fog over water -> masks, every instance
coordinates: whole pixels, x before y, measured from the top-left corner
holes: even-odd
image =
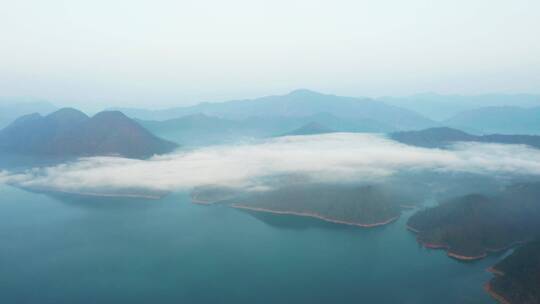
[[[381,180],[399,172],[411,170],[499,175],[540,175],[540,151],[526,146],[472,143],[460,143],[447,150],[419,148],[398,143],[380,135],[345,133],[336,133],[323,135],[283,137],[242,144],[210,146],[151,158],[147,160],[138,160],[113,157],[92,157],[48,167],[30,169],[20,172],[0,171],[0,182],[28,188],[75,192],[101,192],[114,193],[118,191],[138,190],[166,192],[188,190],[194,187],[208,185],[218,185],[257,189],[265,189],[265,177],[295,174],[304,176],[312,180],[326,182],[367,182]]]

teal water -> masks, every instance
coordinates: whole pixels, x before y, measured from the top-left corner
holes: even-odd
[[[222,206],[204,206],[191,204],[186,194],[175,194],[158,201],[93,198],[85,199],[57,198],[0,185],[0,303],[34,304],[113,303],[376,303],[493,303],[481,287],[492,276],[484,271],[501,257],[493,257],[474,263],[463,263],[447,258],[444,252],[428,250],[419,247],[412,234],[405,230],[406,214],[397,222],[381,228],[366,229],[329,224],[303,218],[255,214]]]

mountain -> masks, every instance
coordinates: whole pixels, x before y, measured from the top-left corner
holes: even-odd
[[[153,155],[172,151],[177,146],[170,142],[160,139],[120,112],[101,112],[90,118],[85,114],[77,110],[69,108],[64,108],[45,116],[38,114],[31,114],[20,117],[0,132],[0,150],[7,152],[36,155],[61,156],[79,156],[118,155],[133,158],[145,158]]]
[[[444,125],[482,134],[490,133],[513,134],[540,134],[540,107],[526,108],[506,106],[504,107],[487,107],[461,112],[457,114],[449,119],[442,122]]]
[[[315,122],[311,122],[307,124],[290,132],[284,134],[281,136],[286,136],[305,135],[312,135],[330,133],[337,132],[321,124]]]
[[[203,103],[193,106],[154,111],[146,111],[134,109],[120,109],[131,117],[147,120],[163,120],[201,113],[208,115],[226,119],[237,120],[249,119],[254,117],[259,118],[284,117],[290,118],[295,117],[303,117],[325,113],[332,115],[341,119],[362,121],[366,120],[373,121],[396,130],[408,130],[435,126],[434,122],[412,111],[398,107],[389,105],[382,102],[366,98],[345,97],[319,93],[307,90],[297,90],[285,95],[271,96],[254,99],[229,101],[220,103]]]
[[[473,95],[445,95],[433,93],[424,93],[410,96],[400,97],[382,97],[377,100],[393,105],[405,108],[411,110],[436,121],[444,121],[463,111],[468,111],[480,108],[491,107],[501,107],[510,106],[527,108],[540,106],[540,95],[524,94],[495,94]],[[500,132],[492,130],[488,132]]]
[[[462,131],[446,127],[440,127],[438,128],[433,128],[417,131],[394,132],[389,135],[392,139],[406,144],[423,147],[434,148],[444,148],[456,142],[473,142],[490,143],[513,144],[521,144],[528,145],[535,148],[540,148],[540,135],[509,135],[499,134],[483,135],[479,136],[466,133]]]
[[[438,248],[447,250],[449,256],[464,260],[471,260],[485,257],[488,253],[501,251],[535,237],[540,231],[540,183],[531,182],[517,184],[507,187],[500,192],[488,195],[482,194],[470,194],[457,197],[441,203],[438,206],[422,210],[410,217],[407,224],[409,229],[417,233],[418,241],[429,248]]]
[[[48,102],[34,99],[24,98],[0,98],[0,129],[1,129],[13,122],[16,119],[21,116],[33,113],[39,113],[43,115],[48,114],[57,110],[57,108],[53,105]]]
[[[536,240],[528,243],[518,248],[511,254],[489,269],[495,276],[486,286],[486,290],[496,299],[501,303],[524,304],[535,304],[540,303],[540,240]]]

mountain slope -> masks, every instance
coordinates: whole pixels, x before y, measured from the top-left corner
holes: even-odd
[[[290,132],[283,134],[283,136],[307,135],[312,135],[330,133],[337,132],[321,124],[315,122],[311,122],[307,124]]]
[[[17,153],[28,154],[58,156],[79,156],[118,155],[134,158],[143,158],[172,151],[176,145],[155,136],[135,122],[119,112],[101,112],[90,118],[80,111],[68,108],[64,108],[46,116],[35,114],[27,115],[18,119],[0,132],[0,150]]]

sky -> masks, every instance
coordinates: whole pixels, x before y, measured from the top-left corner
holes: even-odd
[[[190,150],[180,150],[176,153],[153,157],[148,160],[140,160],[112,157],[101,157],[83,158],[77,161],[50,167],[30,169],[24,172],[0,171],[0,182],[33,189],[83,193],[104,194],[165,193],[192,189],[203,186],[222,186],[245,189],[264,190],[272,186],[269,182],[274,177],[292,174],[305,177],[312,181],[332,183],[369,183],[381,181],[400,172],[412,170],[416,173],[423,172],[469,173],[507,179],[511,176],[522,175],[540,176],[540,150],[521,145],[509,145],[474,143],[461,143],[448,150],[420,148],[398,143],[379,135],[354,133],[333,133],[324,135],[281,137],[254,143],[212,146]]]
[[[540,0],[463,0],[445,1],[423,0],[349,0],[237,0],[221,1],[199,0],[151,0],[85,0],[18,0],[3,1],[0,16],[0,96],[30,96],[49,100],[57,104],[101,108],[112,106],[150,107],[157,108],[192,104],[203,101],[218,101],[285,93],[298,88],[307,88],[328,93],[353,96],[406,95],[423,92],[462,94],[503,93],[540,93]]]

